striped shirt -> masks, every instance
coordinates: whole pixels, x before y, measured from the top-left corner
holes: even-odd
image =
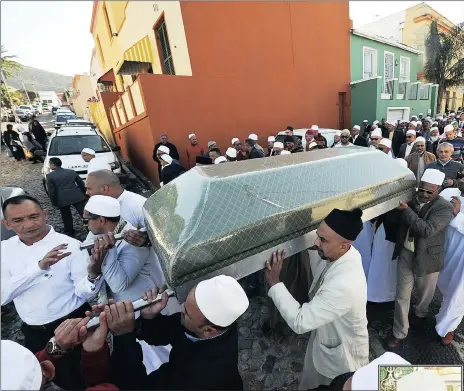
[[[464,160],[464,137],[457,137],[451,140],[445,138],[440,141],[439,145],[446,142],[453,145],[454,149],[452,156],[451,155],[452,160],[462,163]]]

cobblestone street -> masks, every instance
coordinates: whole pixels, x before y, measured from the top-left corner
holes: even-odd
[[[264,336],[261,327],[268,315],[265,297],[256,297],[251,300],[250,308],[239,321],[239,366],[244,382],[245,389],[277,389],[288,390],[297,388],[299,376],[302,369],[305,352],[309,334],[301,335],[282,336],[272,332]],[[395,351],[414,364],[464,364],[464,324],[456,331],[455,340],[450,346],[442,346],[438,340],[434,328],[434,317],[430,315],[428,324],[421,330],[411,330],[407,346],[402,350]],[[1,171],[0,182],[1,186],[21,187],[31,195],[39,199],[45,209],[49,211],[48,222],[58,231],[63,232],[63,226],[59,210],[52,206],[42,184],[41,165],[23,161],[17,162],[12,158],[7,157],[6,150],[2,147],[0,158]],[[393,308],[386,306],[368,307],[371,359],[384,353],[382,342],[391,330]],[[20,321],[12,305],[2,307],[2,322],[1,331],[2,339],[11,339],[21,343],[23,339],[20,329]],[[77,233],[83,238],[87,232],[75,210],[74,210],[74,220]],[[438,290],[431,306],[431,314],[437,314],[442,296]]]

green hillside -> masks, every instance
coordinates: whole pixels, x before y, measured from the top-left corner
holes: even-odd
[[[23,79],[26,89],[33,90],[33,81],[35,81],[35,89],[38,91],[49,91],[62,92],[71,87],[72,77],[50,72],[27,66],[23,66],[23,68],[18,75],[7,79],[8,86],[18,89],[23,89],[21,78]]]

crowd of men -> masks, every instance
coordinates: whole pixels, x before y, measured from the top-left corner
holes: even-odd
[[[2,205],[3,223],[17,235],[1,243],[2,274],[1,305],[13,302],[22,321],[25,347],[11,341],[2,340],[1,389],[40,390],[48,380],[67,390],[94,389],[210,389],[244,389],[238,366],[238,338],[237,321],[250,305],[247,291],[234,278],[222,275],[201,282],[193,287],[183,304],[164,292],[166,280],[145,228],[143,208],[145,198],[124,189],[117,176],[106,166],[102,166],[92,150],[84,149],[81,154],[91,166],[85,184],[62,167],[59,159],[50,160],[52,171],[47,179],[53,204],[58,206],[67,223],[68,235],[58,233],[46,221],[47,212],[34,197],[25,195],[9,198]],[[407,364],[400,354],[388,353],[369,364],[369,342],[366,311],[367,302],[395,302],[393,332],[386,344],[388,349],[401,349],[412,327],[421,327],[427,318],[429,306],[437,285],[443,295],[443,303],[437,316],[436,332],[444,345],[450,344],[464,315],[464,218],[463,113],[455,124],[454,118],[419,119],[414,117],[408,122],[364,124],[339,132],[331,147],[315,125],[305,133],[306,146],[287,126],[284,142],[270,136],[266,150],[259,145],[257,135],[251,133],[243,144],[235,137],[224,155],[212,140],[206,150],[201,147],[195,134],[190,134],[186,152],[189,170],[196,164],[221,163],[330,148],[359,147],[378,149],[412,171],[417,179],[417,194],[411,202],[401,201],[396,209],[363,223],[361,210],[332,210],[317,228],[315,244],[304,252],[307,259],[302,263],[309,288],[302,301],[296,298],[294,286],[283,271],[288,267],[285,251],[277,251],[264,263],[268,299],[290,330],[299,334],[311,332],[299,386],[300,390],[376,390],[378,385],[378,364]],[[176,147],[163,135],[153,154],[166,185],[184,172]],[[78,210],[89,232],[84,242],[93,244],[88,248],[70,236],[69,211],[71,204]],[[409,378],[416,390],[438,390],[442,381],[429,374]],[[154,304],[136,312],[132,303],[141,297]],[[415,285],[418,304],[409,317],[411,294]],[[93,329],[85,327],[92,317],[99,317],[99,327]]]

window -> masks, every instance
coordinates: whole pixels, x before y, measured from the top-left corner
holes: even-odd
[[[174,65],[168,37],[166,23],[163,17],[155,29],[155,33],[158,43],[158,47],[161,54],[161,61],[163,69],[163,73],[171,75],[175,75]]]
[[[400,83],[405,82],[410,82],[410,59],[411,58],[407,57],[400,56],[400,70],[399,81]]]
[[[418,83],[414,84],[412,84],[409,89],[409,100],[417,100],[418,92]]]
[[[376,77],[377,75],[377,50],[372,48],[367,47],[363,47],[363,79],[367,79],[369,78]]]
[[[97,44],[97,48],[99,52],[100,57],[102,62],[102,64],[103,66],[105,62],[102,49],[99,37],[98,35],[96,40]]]
[[[384,93],[387,94],[392,95],[393,91],[394,65],[394,54],[390,52],[385,51],[384,54]]]
[[[418,91],[419,99],[424,100],[428,100],[429,98],[429,85],[427,84],[419,84],[418,87]]]
[[[103,9],[105,20],[107,25],[110,38],[110,40],[113,36],[113,33],[110,22],[109,16],[107,10],[106,4],[103,5]]]

